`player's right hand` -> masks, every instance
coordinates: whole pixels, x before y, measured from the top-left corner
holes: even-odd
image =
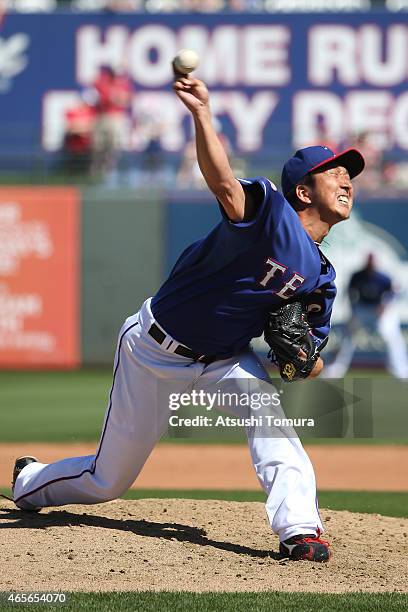
[[[324,363],[321,357],[319,357],[313,369],[310,373],[308,377],[309,378],[315,378],[319,376],[323,369]]]
[[[207,87],[202,81],[188,77],[180,77],[173,83],[173,88],[177,95],[189,110],[193,113],[205,107],[208,107],[209,99],[209,95]]]

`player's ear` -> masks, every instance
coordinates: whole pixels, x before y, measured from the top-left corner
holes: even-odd
[[[312,200],[311,199],[310,186],[303,184],[298,184],[295,188],[296,195],[298,199],[298,201],[306,207],[311,204]]]

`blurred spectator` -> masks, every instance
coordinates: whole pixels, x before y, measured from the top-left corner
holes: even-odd
[[[158,13],[161,12],[165,13],[174,12],[184,12],[188,13],[192,12],[207,13],[218,12],[223,10],[225,6],[224,0],[146,0],[145,5],[146,11]]]
[[[115,72],[111,66],[105,66],[101,70],[99,75],[93,86],[97,96],[97,100],[95,108],[96,113],[92,143],[92,160],[91,171],[94,176],[105,176],[116,169],[121,152],[124,148],[125,143],[126,129],[129,123],[128,118],[132,95],[132,85],[127,76]]]
[[[180,166],[176,178],[176,183],[179,188],[184,189],[194,188],[197,189],[204,189],[206,186],[198,165],[196,153],[196,149],[195,140],[193,139],[188,142],[185,146]]]
[[[383,153],[381,149],[376,145],[374,138],[376,137],[367,132],[361,132],[350,142],[348,146],[357,148],[361,152],[365,159],[366,163],[364,173],[356,179],[355,183],[357,188],[367,191],[377,191],[382,185],[382,175]]]
[[[156,124],[152,123],[146,146],[143,152],[141,160],[141,168],[143,176],[143,183],[149,182],[152,184],[159,186],[163,186],[169,182],[169,169],[166,163],[163,150],[160,141],[163,128],[160,122]]]
[[[76,106],[69,108],[65,115],[64,159],[65,168],[70,175],[85,174],[89,172],[91,160],[91,152],[92,136],[94,128],[95,116],[95,108],[83,98]]]
[[[4,20],[5,15],[7,11],[7,0],[0,0],[0,28],[2,27]]]
[[[140,11],[144,9],[144,2],[141,0],[106,0],[105,10],[115,12],[129,12]]]
[[[145,11],[153,13],[171,13],[180,10],[180,0],[145,0]]]
[[[222,11],[224,8],[224,0],[180,0],[180,9],[184,12],[190,12],[209,13]]]
[[[188,188],[202,189],[206,188],[206,185],[198,164],[196,153],[195,137],[186,144],[183,153],[183,155],[176,179],[177,186],[182,189],[190,189]],[[218,136],[229,158],[231,156],[232,150],[231,144],[227,137],[221,131],[221,122],[215,118],[214,121],[214,126],[218,134]]]
[[[383,164],[383,168],[382,175],[384,184],[387,188],[388,193],[404,191],[408,190],[408,161],[386,160]]]
[[[144,11],[144,0],[72,0],[72,8],[82,11],[100,11],[104,10],[114,12],[127,12]]]
[[[7,10],[27,13],[44,12],[51,12],[56,9],[58,4],[57,0],[9,0],[5,3]]]
[[[25,12],[52,11],[58,8],[90,12],[105,10],[115,12],[140,12],[145,11],[155,13],[190,12],[214,13],[222,11],[239,12],[263,12],[282,13],[305,12],[330,12],[371,10],[371,0],[232,0],[0,0],[0,10],[3,3],[9,11]],[[385,0],[386,7],[391,11],[405,10],[408,0]],[[380,0],[380,5],[384,4],[383,0]]]
[[[107,0],[72,0],[71,7],[75,10],[83,11],[86,12],[99,11],[104,9]]]
[[[326,146],[335,153],[338,149],[338,144],[332,137],[329,126],[327,125],[325,117],[320,115],[317,122],[317,136],[316,141],[309,144],[313,145]]]
[[[369,254],[365,267],[353,274],[349,283],[348,292],[352,311],[340,349],[333,363],[325,368],[325,378],[343,378],[350,366],[355,349],[355,336],[359,329],[363,328],[372,332],[376,330],[382,338],[385,344],[388,356],[388,367],[391,373],[397,378],[408,378],[408,359],[407,350],[401,330],[399,317],[395,302],[395,295],[390,277],[379,272],[376,268],[373,254]]]
[[[233,12],[243,12],[247,11],[252,12],[262,12],[264,9],[264,4],[263,0],[226,0],[226,10]]]

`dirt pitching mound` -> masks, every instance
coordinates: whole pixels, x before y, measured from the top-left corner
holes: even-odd
[[[321,512],[327,528],[326,538],[332,542],[333,558],[329,563],[289,562],[278,555],[278,539],[271,533],[262,503],[167,499],[146,499],[136,501],[121,500],[95,506],[66,506],[60,509],[51,509],[35,514],[18,511],[9,501],[0,504],[0,527],[2,531],[2,571],[0,579],[0,591],[16,590],[33,591],[122,591],[153,590],[220,591],[260,591],[265,590],[331,592],[363,591],[368,592],[388,591],[407,592],[406,562],[408,550],[408,519],[326,510]]]

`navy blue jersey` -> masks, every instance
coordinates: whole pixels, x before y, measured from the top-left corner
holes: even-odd
[[[167,279],[152,301],[152,312],[159,324],[178,341],[199,353],[228,357],[247,346],[251,339],[262,334],[265,324],[267,311],[279,307],[285,303],[302,298],[306,302],[317,345],[328,335],[332,305],[336,291],[334,283],[335,275],[334,269],[304,229],[296,212],[268,179],[259,178],[250,180],[241,180],[244,189],[250,191],[257,204],[255,217],[249,222],[234,223],[229,220],[221,206],[222,220],[206,237],[188,247],[181,255]]]
[[[391,278],[373,269],[366,268],[353,274],[349,284],[349,293],[352,304],[363,304],[369,306],[378,306],[392,297],[393,293]]]

